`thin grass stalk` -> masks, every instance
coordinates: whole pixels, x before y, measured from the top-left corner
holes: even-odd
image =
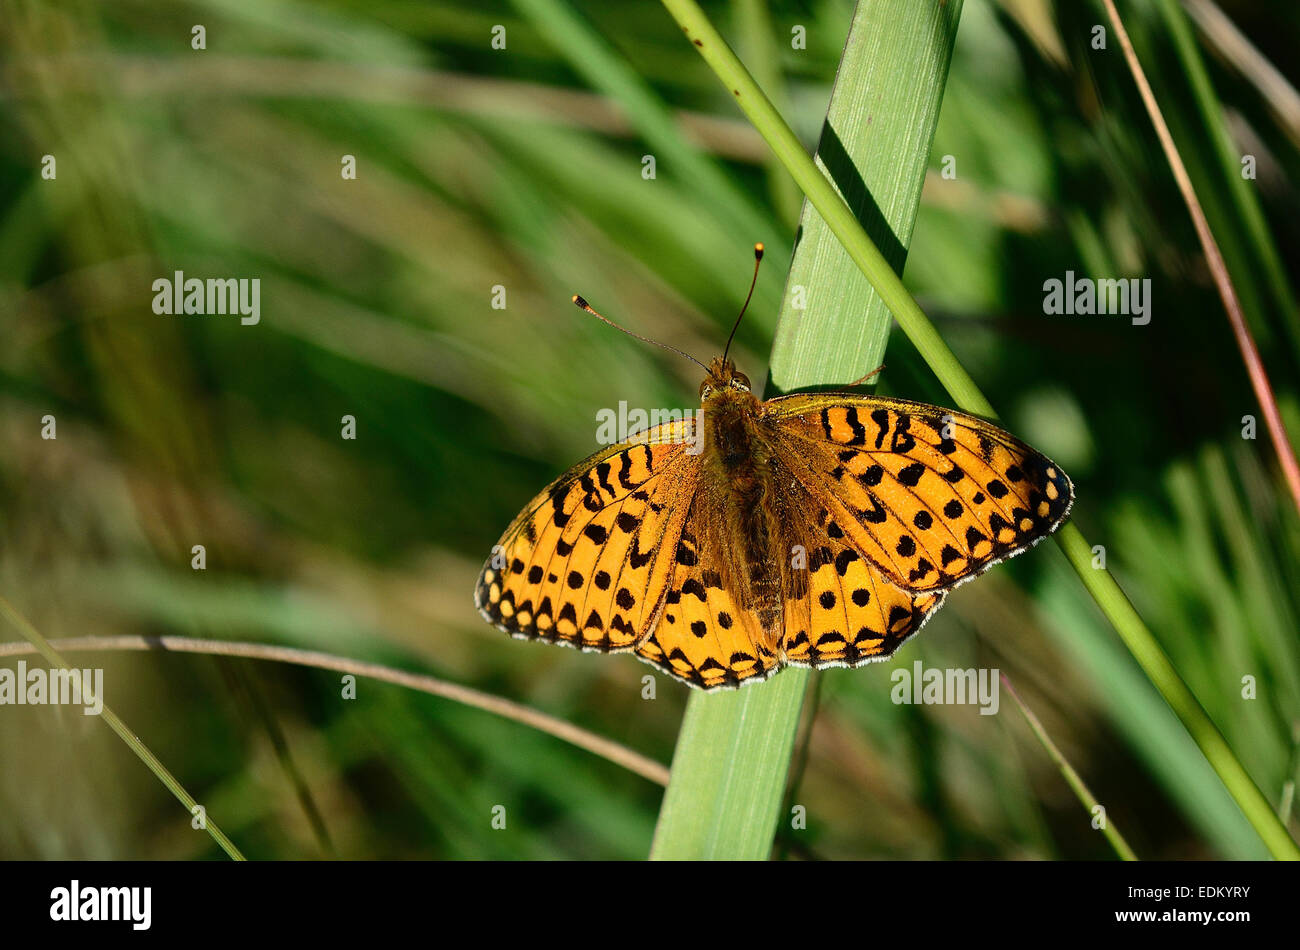
[[[1005,674],[1001,674],[1001,680],[1034,734],[1090,816],[1096,815],[1100,804],[1073,766],[1052,740],[1039,719],[1019,696]],[[1127,861],[1138,861],[1137,857],[1107,813],[1101,825],[1102,832],[1121,859]]]
[[[554,716],[498,696],[434,677],[318,651],[268,644],[171,636],[122,635],[118,636],[69,638],[51,641],[52,648],[65,652],[88,651],[149,651],[183,653],[264,660],[344,673],[402,686],[489,712],[546,733],[603,758],[659,785],[667,785],[669,772],[664,765],[625,746]],[[14,656],[36,651],[36,646],[27,647],[20,643],[0,644],[0,657]]]

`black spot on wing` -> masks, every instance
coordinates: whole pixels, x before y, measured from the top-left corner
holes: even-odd
[[[920,462],[916,462],[903,467],[898,473],[897,477],[899,482],[908,487],[915,487],[927,469],[924,463]]]
[[[917,566],[909,572],[909,580],[915,582],[927,577],[930,573],[935,571],[934,566],[925,558],[923,557],[918,559]]]
[[[876,425],[878,430],[874,444],[876,449],[881,449],[884,439],[889,427],[889,414],[884,408],[873,410],[870,417]]]
[[[901,454],[911,451],[916,445],[915,437],[909,432],[911,417],[904,413],[900,413],[896,421],[890,447],[892,452]]]
[[[608,461],[597,464],[596,468],[597,480],[603,492],[610,498],[616,497],[617,493],[609,481],[609,477],[612,467]],[[626,460],[630,457],[629,453],[624,453],[623,459]]]
[[[583,504],[586,509],[593,512],[598,512],[604,508],[604,502],[595,484],[592,480],[590,472],[585,472],[579,477],[579,482],[585,493]]]
[[[866,523],[875,524],[880,524],[885,522],[888,518],[888,514],[886,510],[874,493],[868,492],[868,499],[873,507],[869,510],[864,510],[858,513],[859,518]]]
[[[849,565],[860,558],[857,552],[849,548],[845,548],[838,553],[835,558],[835,565],[838,576],[843,577],[846,573]]]
[[[643,567],[651,561],[654,555],[654,549],[644,553],[639,550],[639,543],[638,538],[634,536],[629,550],[628,563],[634,570],[638,570]]]
[[[853,434],[851,438],[846,444],[853,445],[860,445],[865,443],[866,435],[865,429],[859,421],[856,408],[850,407],[846,413],[846,422],[849,426]]]

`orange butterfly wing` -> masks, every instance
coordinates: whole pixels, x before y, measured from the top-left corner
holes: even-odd
[[[839,394],[794,394],[764,404],[777,417],[786,455],[800,467],[799,478],[818,495],[827,511],[827,533],[849,544],[897,587],[917,592],[946,590],[1037,543],[1063,523],[1073,502],[1073,486],[1064,472],[1049,459],[988,421],[963,413],[900,399]]]
[[[666,596],[663,613],[656,628],[637,649],[637,655],[675,677],[697,688],[735,687],[765,679],[781,667],[776,634],[765,632],[753,610],[740,607],[731,593],[725,589],[717,569],[701,546],[702,527],[698,523],[696,506],[692,504],[681,540],[671,589]]]
[[[484,619],[519,639],[537,639],[599,652],[628,652],[656,625],[673,571],[675,556],[698,469],[699,456],[688,453],[692,421],[664,423],[626,443],[602,450],[563,474],[535,498],[506,531],[480,574],[475,591],[475,603]]]
[[[819,668],[830,666],[853,667],[888,658],[938,610],[947,594],[942,591],[912,592],[894,586],[844,538],[834,539],[826,535],[827,513],[822,509],[821,526],[807,552],[808,590],[805,596],[786,597],[784,615],[784,633],[781,643],[781,658],[789,665]]]

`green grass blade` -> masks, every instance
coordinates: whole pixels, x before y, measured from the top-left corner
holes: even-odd
[[[692,693],[675,750],[669,785],[663,800],[650,855],[652,859],[764,859],[771,851],[802,702],[809,675],[807,670],[787,670],[768,684],[720,694]]]
[[[865,0],[856,9],[818,153],[866,226],[892,253],[886,259],[866,240],[884,270],[901,269],[919,201],[957,26],[960,3]],[[769,684],[724,694],[693,694],[688,704],[651,853],[652,859],[700,858],[761,859],[769,856],[809,671],[790,668]],[[881,361],[892,311],[841,247],[817,210],[805,203],[801,221],[802,234],[791,266],[772,359],[772,384],[781,390],[857,379]],[[715,69],[726,66],[739,102],[770,142],[779,135],[782,149],[809,161],[801,145],[693,3],[664,2]],[[856,226],[852,211],[838,202]],[[830,187],[821,170],[814,174]]]

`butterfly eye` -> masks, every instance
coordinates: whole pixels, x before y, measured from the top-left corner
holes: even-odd
[[[732,387],[746,392],[750,391],[750,385],[748,379],[742,375],[738,374],[731,378],[730,383]]]
[[[713,391],[713,387],[706,383],[701,386],[699,395],[701,399],[707,398]]]

